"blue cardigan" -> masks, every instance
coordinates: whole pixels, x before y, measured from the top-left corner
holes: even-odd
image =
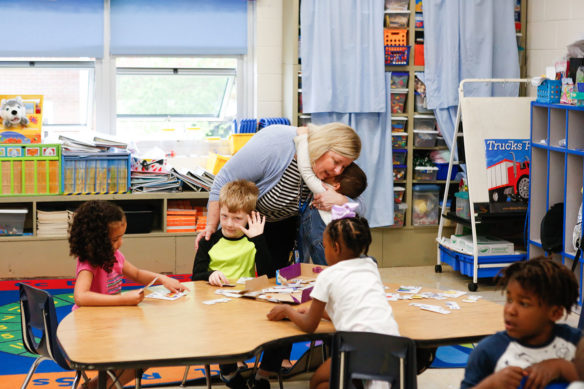
[[[276,185],[282,176],[287,166],[291,163],[296,151],[293,139],[296,135],[296,127],[281,125],[272,125],[263,129],[256,134],[224,165],[215,178],[208,201],[218,201],[221,187],[228,182],[239,179],[245,179],[253,182],[258,186],[260,198]]]

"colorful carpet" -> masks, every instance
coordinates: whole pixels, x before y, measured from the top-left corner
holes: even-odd
[[[58,279],[56,280],[26,280],[0,281],[0,372],[2,388],[13,388],[20,387],[34,359],[23,347],[20,326],[20,313],[18,299],[18,282],[25,282],[35,287],[48,290],[53,296],[55,304],[58,320],[60,320],[70,312],[74,302],[72,292],[74,280],[68,279]],[[44,361],[38,367],[29,387],[40,387],[47,389],[70,387],[73,381],[74,372],[64,370],[51,361]],[[472,349],[471,345],[439,347],[436,353],[436,357],[431,368],[449,368],[464,367],[468,359],[468,355]],[[143,386],[154,386],[168,384],[176,384],[181,382],[185,371],[184,367],[170,367],[166,368],[150,368],[143,377]],[[188,380],[204,380],[204,366],[192,366],[189,371]],[[308,348],[309,342],[294,344],[291,360],[296,361]],[[127,289],[137,288],[141,285],[126,282],[123,287]],[[189,275],[173,276],[181,281],[189,281]],[[212,365],[213,374],[218,374],[218,365]]]

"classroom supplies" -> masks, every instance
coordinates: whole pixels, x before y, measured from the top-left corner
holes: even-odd
[[[0,99],[3,110],[2,119],[0,122],[0,143],[27,144],[41,142],[41,137],[43,105],[43,95],[0,95]]]
[[[126,152],[121,152],[111,153],[107,152],[91,153],[81,153],[63,152],[62,165],[62,176],[63,178],[61,187],[63,194],[95,194],[118,193],[127,193],[130,189],[130,153]]]
[[[0,209],[0,235],[23,235],[24,224],[25,218],[28,211],[27,209]]]

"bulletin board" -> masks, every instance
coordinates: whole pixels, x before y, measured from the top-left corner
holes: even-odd
[[[530,105],[534,98],[527,97],[463,97],[460,103],[461,115],[463,126],[465,154],[469,195],[474,203],[489,202],[489,176],[487,170],[486,145],[485,141],[499,139],[503,140],[507,139],[516,140],[521,139],[530,140]]]
[[[26,124],[16,123],[5,125],[5,121],[7,120],[7,116],[3,114],[0,118],[0,143],[13,143],[18,144],[41,143],[43,107],[43,95],[0,95],[1,107],[10,108],[10,106],[5,106],[4,103],[10,100],[20,98],[24,107],[24,116],[27,122]]]

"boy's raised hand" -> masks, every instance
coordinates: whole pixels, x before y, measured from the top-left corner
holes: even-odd
[[[265,216],[260,215],[260,213],[252,210],[251,215],[248,215],[248,228],[240,227],[241,229],[247,237],[252,238],[260,235],[264,233],[265,220]]]

